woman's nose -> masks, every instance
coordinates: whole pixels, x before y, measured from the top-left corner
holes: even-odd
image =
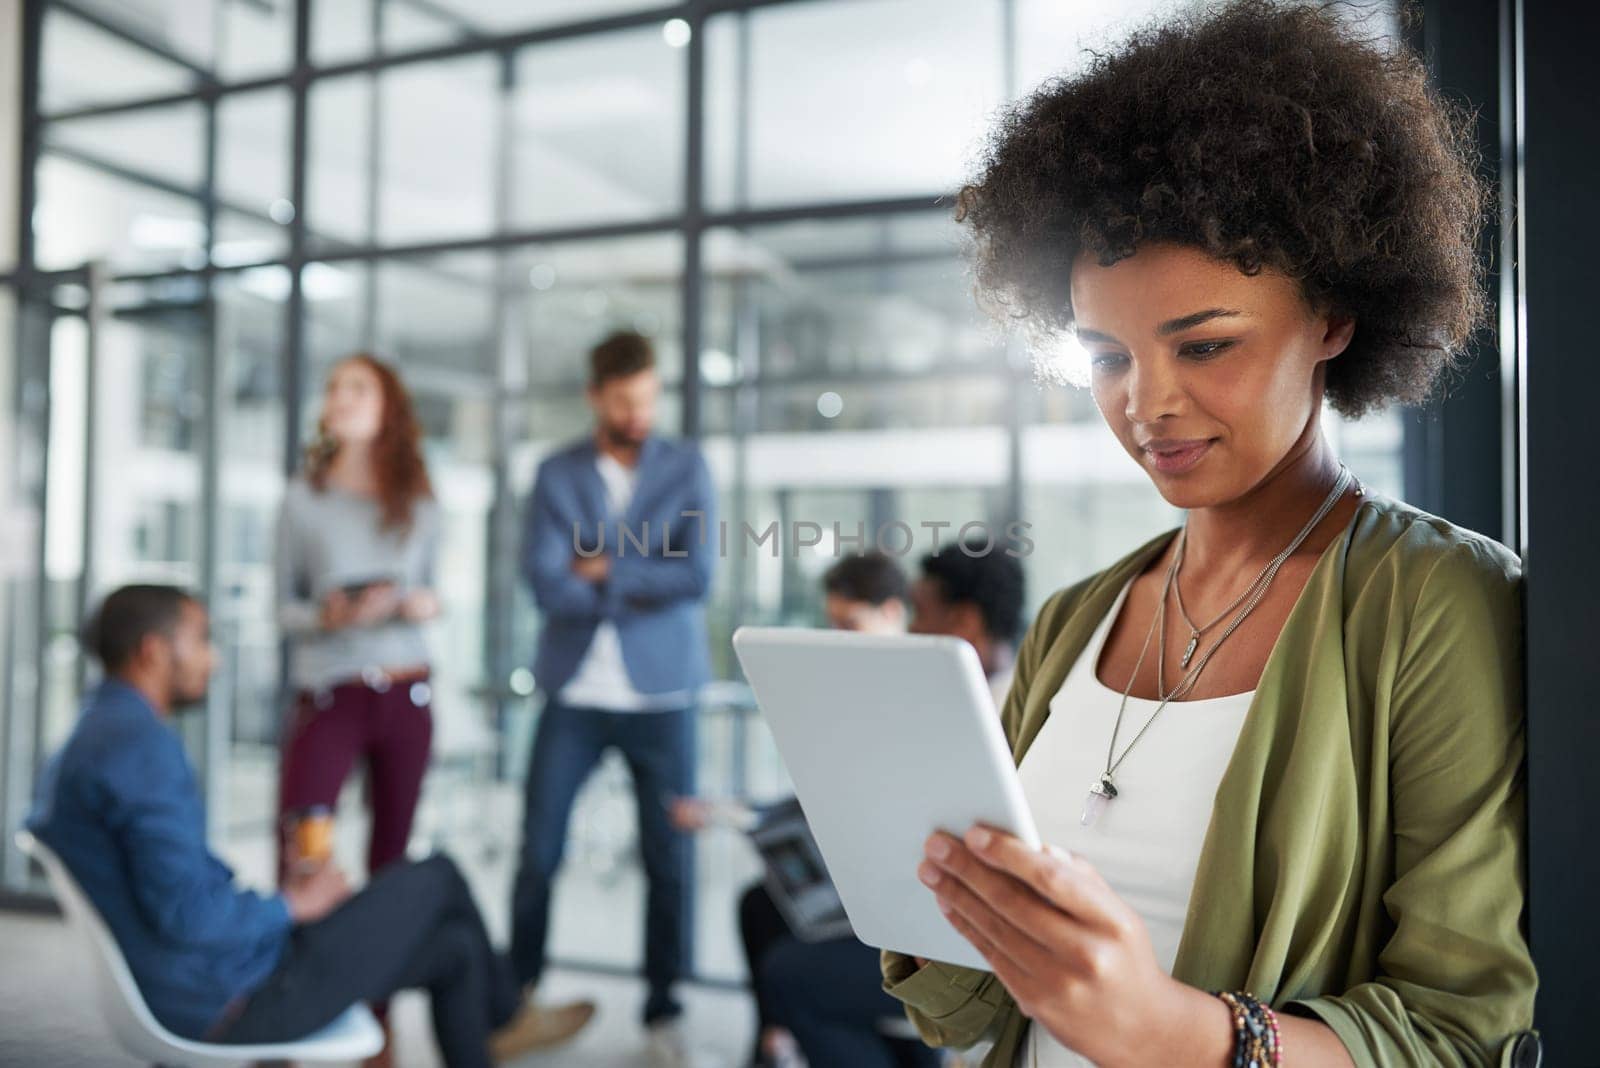
[[[1164,417],[1179,414],[1182,406],[1182,395],[1177,375],[1164,359],[1142,360],[1134,359],[1132,363],[1127,382],[1126,417],[1133,423],[1152,423]]]

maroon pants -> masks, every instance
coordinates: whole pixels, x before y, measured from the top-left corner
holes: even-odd
[[[312,806],[335,807],[344,782],[358,759],[364,760],[367,773],[367,797],[372,817],[368,856],[368,875],[403,857],[429,758],[432,729],[430,691],[426,679],[390,680],[374,678],[298,694],[282,751],[279,799],[279,876],[284,877],[282,829],[287,828],[295,813]]]

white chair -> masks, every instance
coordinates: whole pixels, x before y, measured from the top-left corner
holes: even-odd
[[[154,1018],[136,984],[119,947],[100,915],[57,855],[28,831],[20,831],[15,838],[20,849],[44,868],[64,913],[69,928],[88,952],[95,971],[99,1006],[114,1037],[128,1053],[158,1065],[183,1066],[187,1068],[231,1068],[244,1062],[281,1060],[319,1063],[361,1060],[380,1052],[385,1042],[382,1030],[366,1005],[355,1004],[322,1030],[293,1042],[250,1045],[227,1045],[197,1042],[174,1035]]]

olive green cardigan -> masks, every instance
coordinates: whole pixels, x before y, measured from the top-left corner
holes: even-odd
[[[1536,976],[1522,929],[1525,854],[1519,561],[1502,546],[1391,500],[1369,498],[1316,565],[1271,654],[1215,799],[1172,975],[1197,989],[1247,989],[1279,1008],[1317,1016],[1335,1031],[1359,1066],[1486,1065],[1509,1062],[1510,1037],[1531,1025]],[[1154,561],[1173,535],[1169,532],[1108,569],[1050,597],[1023,641],[1002,719],[1019,763],[1036,737],[1069,670],[1127,582]],[[987,1037],[996,1041],[985,1068],[1011,1068],[1028,1023],[992,974],[890,954],[884,954],[885,990],[906,1003],[910,1017],[929,1044],[964,1047]]]

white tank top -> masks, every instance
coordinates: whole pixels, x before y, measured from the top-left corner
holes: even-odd
[[[1084,856],[1143,920],[1148,929],[1159,965],[1170,974],[1183,928],[1194,877],[1217,790],[1253,697],[1254,692],[1169,704],[1114,776],[1119,793],[1089,828],[1080,824],[1086,793],[1101,777],[1122,694],[1102,684],[1094,675],[1106,639],[1127,595],[1126,586],[1050,703],[1050,715],[1021,763],[1020,778],[1042,840]],[[1084,1068],[1092,1063],[1058,1042],[1044,1028],[1031,1026],[1019,1052],[1018,1068]],[[1156,701],[1130,697],[1117,744],[1117,756],[1156,710]],[[1141,635],[1149,621],[1134,621]]]

